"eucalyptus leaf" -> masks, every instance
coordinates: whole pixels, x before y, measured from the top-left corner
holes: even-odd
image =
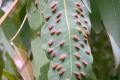
[[[3,76],[7,77],[9,80],[19,80],[18,77],[11,73],[6,71],[3,71]]]
[[[36,66],[35,69],[36,67],[35,73],[36,79],[39,80],[48,80],[47,75],[49,67],[49,61],[46,56],[45,53],[42,48],[41,39],[40,37],[36,37],[36,39],[34,39],[31,43],[33,55],[34,61],[35,64],[32,64]]]
[[[119,66],[120,62],[120,9],[119,11],[120,5],[120,0],[98,0],[97,2],[96,0],[99,9],[100,11],[101,16],[106,29],[109,35],[113,51],[115,60],[115,68],[117,68]]]
[[[90,0],[91,10],[92,10],[90,16],[91,23],[94,30],[97,34],[100,33],[101,29],[101,24],[102,26],[101,20],[101,16],[99,11],[98,6],[96,2],[96,0]]]
[[[14,47],[15,50],[14,55],[14,61],[18,69],[24,80],[34,80],[33,72],[31,63],[28,57],[26,52],[25,51],[21,49],[16,47],[13,43],[11,43]]]
[[[89,18],[89,13],[85,6],[82,2],[81,0],[50,0],[48,3],[46,8],[44,12],[43,13],[44,18],[46,22],[45,23],[41,30],[42,45],[45,52],[50,61],[50,66],[48,74],[48,80],[78,80],[78,78],[81,79],[79,78],[85,79],[85,75],[88,76],[91,70],[91,67],[93,60],[88,42],[87,41],[86,35],[85,37],[86,31],[88,36],[88,33],[90,33],[91,25]],[[80,9],[81,11],[78,10]]]

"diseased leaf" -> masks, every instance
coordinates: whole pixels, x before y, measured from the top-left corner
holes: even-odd
[[[97,2],[99,10],[100,10],[101,16],[106,29],[109,35],[112,47],[114,53],[115,63],[115,68],[117,68],[120,63],[120,9],[119,11],[120,5],[120,0],[98,0]]]
[[[35,76],[37,80],[48,80],[47,75],[49,67],[49,61],[46,56],[44,51],[43,51],[40,37],[36,37],[36,39],[34,39],[31,43],[33,55],[34,61],[36,68],[35,72]]]
[[[88,76],[91,70],[91,67],[93,60],[90,49],[87,39],[88,34],[90,33],[91,25],[89,19],[89,13],[88,11],[84,5],[81,0],[50,0],[47,6],[43,15],[46,20],[46,22],[41,31],[42,45],[48,58],[51,60],[48,75],[48,79],[51,80],[77,80],[81,78],[84,79],[85,77],[83,76]]]
[[[13,74],[6,71],[3,71],[3,76],[4,76],[11,80],[20,80],[17,78],[18,77]]]
[[[96,0],[90,0],[91,9],[92,11],[90,15],[90,18],[92,26],[94,30],[97,34],[100,33],[102,23],[101,22],[101,16],[97,5]]]
[[[33,55],[33,66],[35,66],[34,74],[37,80],[48,80],[47,74],[48,72],[49,65],[49,61],[46,56],[44,51],[43,51],[41,43],[40,32],[42,30],[40,30],[43,24],[42,13],[42,12],[44,9],[48,0],[35,0],[37,1],[28,0],[27,9],[28,20],[30,25],[31,31],[31,47]]]
[[[14,47],[15,50],[14,55],[14,61],[18,69],[24,80],[34,80],[33,72],[31,63],[25,51],[21,49],[16,47],[13,43],[11,43]]]

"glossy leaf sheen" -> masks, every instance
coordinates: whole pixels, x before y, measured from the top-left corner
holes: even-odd
[[[92,70],[89,76],[90,79],[93,80],[97,80],[97,79],[94,72]]]
[[[3,66],[1,60],[0,61],[0,80],[3,72]],[[0,52],[0,54],[1,54],[1,53]]]
[[[49,67],[49,61],[46,56],[44,51],[43,51],[40,37],[36,37],[36,39],[34,39],[31,43],[33,55],[34,60],[36,68],[35,72],[36,76],[37,74],[36,79],[41,80],[48,80],[47,77],[47,75]]]
[[[13,43],[14,49],[15,47],[14,57],[14,61],[18,69],[24,80],[34,80],[33,72],[31,63],[25,51],[19,48],[17,48]]]
[[[20,80],[17,78],[18,77],[13,74],[6,71],[3,71],[3,76],[4,76],[11,80]]]
[[[90,0],[91,9],[92,11],[90,15],[91,24],[94,30],[97,34],[100,33],[102,23],[101,22],[101,16],[99,11],[98,6],[96,2],[96,0]]]
[[[117,68],[120,63],[120,9],[119,11],[120,7],[120,0],[98,0],[97,2],[99,10],[100,10],[101,16],[106,29],[109,35],[112,47],[114,53],[115,63],[115,67]]]
[[[2,1],[2,0],[0,0],[0,7],[1,9]]]
[[[17,31],[16,27],[15,26],[9,17],[7,17],[5,21],[3,23],[0,28],[0,39],[3,44],[5,47],[7,51],[13,59],[13,55],[14,51],[13,48],[10,44],[9,42],[10,38],[12,38],[15,34]],[[1,9],[0,12],[0,18],[4,13]],[[14,42],[15,40],[15,44],[17,42],[15,38]]]
[[[35,31],[39,29],[41,28],[39,27],[41,27],[43,23],[42,16],[42,12],[45,7],[46,3],[46,1],[44,0],[33,0],[35,1],[31,0],[28,0],[27,9],[27,11],[28,19],[31,30]],[[36,4],[35,6],[35,2],[38,2],[37,6]]]
[[[91,14],[90,2],[92,0],[82,0],[86,7],[89,11]]]
[[[83,27],[83,25],[87,27],[87,30],[90,34],[91,23],[90,25],[89,17],[89,13],[85,6],[84,5],[81,0],[52,0],[51,2],[50,0],[47,6],[43,15],[44,15],[44,18],[46,18],[46,16],[50,15],[50,16],[49,20],[46,20],[46,22],[44,26],[42,27],[41,34],[43,46],[44,51],[45,50],[47,57],[51,60],[50,64],[50,68],[48,74],[48,79],[51,80],[78,80],[77,76],[75,75],[75,71],[79,72],[79,75],[82,71],[83,72],[88,76],[91,70],[91,67],[93,60],[88,42],[85,42],[84,39],[85,30]],[[78,13],[75,10],[79,8],[76,6],[76,3],[78,3],[80,4],[83,11],[84,17],[83,17]],[[54,69],[53,70],[53,65],[56,65],[54,64],[58,64],[59,67],[61,64],[62,68],[60,70]],[[51,4],[52,6],[55,2],[57,4],[56,6],[57,8],[55,12],[52,12]],[[81,66],[81,68],[78,68],[76,65],[76,63],[79,63]],[[80,28],[82,31],[82,33],[79,33],[77,29],[78,28]],[[61,14],[58,19],[56,16],[58,13],[62,13]],[[80,57],[80,59],[76,58],[75,55],[76,54],[78,54]],[[78,19],[72,15],[77,14],[79,18]],[[54,41],[50,46],[49,43],[52,39]],[[86,67],[83,63],[83,61],[86,61],[87,63]],[[86,50],[90,53],[89,55],[85,53],[85,49]],[[56,52],[55,57],[52,56],[53,52],[55,52]],[[75,21],[79,20],[81,23],[81,25]],[[81,41],[84,45],[84,47],[83,47],[80,45]],[[50,26],[53,25],[53,28],[49,29],[49,25]],[[55,31],[56,32],[53,34],[51,34],[51,31]],[[61,33],[59,34],[55,34],[59,31],[61,31]],[[75,46],[80,48],[78,51],[75,47]],[[60,19],[60,21],[58,22],[56,22],[56,21]],[[87,22],[86,24],[84,21],[85,19]],[[74,40],[75,38],[77,40]],[[50,52],[52,53],[47,53]],[[83,76],[82,78],[84,78]],[[74,36],[74,39],[73,38]],[[53,48],[53,51],[52,50]],[[61,57],[62,56],[64,57]],[[60,60],[61,59],[63,60]],[[81,78],[81,75],[80,76]]]

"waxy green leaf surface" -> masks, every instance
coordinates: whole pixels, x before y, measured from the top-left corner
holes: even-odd
[[[120,0],[98,0],[97,2],[99,10],[100,10],[101,16],[102,19],[106,29],[110,38],[111,43],[114,54],[115,62],[115,67],[117,68],[119,66],[120,62],[120,9],[119,11],[120,5]]]
[[[41,34],[43,46],[44,51],[45,50],[47,57],[51,60],[50,64],[50,68],[48,74],[48,80],[79,80],[80,78],[84,79],[87,75],[88,76],[91,70],[91,67],[93,60],[90,49],[87,39],[87,34],[88,33],[90,33],[91,26],[89,18],[89,13],[85,6],[84,5],[81,0],[49,0],[48,4],[43,15],[45,19],[46,17],[46,22],[44,26],[42,27]],[[75,64],[77,63],[82,67],[79,67]],[[75,75],[75,72],[78,72],[78,75]],[[79,57],[75,57],[76,53]],[[62,66],[63,67],[59,69],[60,66]],[[81,5],[76,5],[77,3]],[[57,16],[58,14],[62,14],[58,16]],[[79,10],[79,12],[77,11],[75,10]],[[88,51],[87,53],[84,51]],[[81,7],[82,9],[82,10],[80,9]],[[86,33],[86,36],[84,36]],[[84,60],[86,62],[84,63]],[[85,65],[85,64],[86,63],[88,64]],[[84,72],[85,74],[85,75],[83,74]],[[80,7],[79,9],[77,8]],[[54,66],[57,65],[56,67]],[[51,26],[52,24],[52,28]],[[76,15],[78,16],[75,16]]]

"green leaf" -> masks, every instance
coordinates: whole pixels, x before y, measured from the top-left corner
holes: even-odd
[[[27,11],[28,19],[30,27],[33,31],[37,30],[41,28],[43,24],[42,16],[42,12],[44,9],[46,5],[46,0],[28,0],[27,5]],[[35,6],[35,2],[38,2],[37,6],[36,4]]]
[[[102,23],[101,22],[101,16],[97,5],[96,0],[90,0],[91,9],[92,11],[90,15],[90,18],[92,26],[94,30],[97,34],[100,33]]]
[[[28,0],[27,9],[28,20],[30,25],[31,31],[31,47],[33,55],[33,66],[35,66],[34,71],[35,73],[34,74],[37,80],[48,80],[47,76],[49,65],[49,61],[46,56],[44,51],[43,51],[41,43],[41,39],[39,35],[37,35],[38,30],[40,33],[40,29],[42,26],[43,25],[42,14],[41,14],[45,7],[47,2],[47,0],[38,0],[35,1]],[[36,6],[35,3],[37,1],[38,3]]]
[[[13,74],[6,71],[3,71],[3,76],[4,76],[11,80],[20,80],[17,78],[18,77]]]
[[[25,51],[21,49],[16,47],[13,43],[11,43],[14,47],[15,50],[14,55],[14,61],[18,69],[24,80],[34,80],[33,72],[31,63],[28,57],[26,52]]]
[[[5,67],[4,68],[5,70],[18,76],[20,76],[20,75],[13,60],[8,53],[5,53],[4,60]]]
[[[92,0],[82,0],[89,12],[91,13],[90,2]]]
[[[47,77],[47,75],[49,67],[49,61],[46,56],[45,53],[42,48],[41,41],[40,37],[36,37],[36,39],[34,39],[31,43],[33,55],[34,63],[36,64],[34,64],[36,69],[35,72],[36,70],[35,75],[35,76],[37,79],[38,80],[48,80]],[[38,78],[39,78],[40,79],[38,79]]]
[[[0,0],[0,7],[1,9],[2,1],[2,0]]]
[[[2,65],[1,59],[0,59],[0,80],[3,72],[3,65]],[[1,54],[1,53],[0,53]],[[1,55],[0,56],[1,56]]]
[[[92,70],[89,76],[90,79],[93,80],[97,80],[97,79],[93,71]]]
[[[30,55],[31,51],[30,37],[30,28],[28,22],[27,18],[24,24],[22,29],[21,30],[19,35],[20,35],[22,42],[25,47],[27,51],[27,54]],[[21,24],[26,14],[26,5],[22,7],[24,8],[21,9],[19,16]]]
[[[9,42],[10,39],[14,36],[17,31],[16,27],[15,26],[9,17],[8,16],[2,25],[1,24],[0,31],[0,39],[3,44],[8,52],[13,59],[13,55],[14,51],[12,47]],[[2,10],[0,10],[0,17],[4,14]],[[17,44],[17,40],[15,38],[14,43]]]
[[[120,0],[98,0],[97,2],[101,15],[103,22],[107,31],[109,35],[112,47],[114,53],[115,63],[115,68],[117,68],[120,63],[120,52],[119,54],[120,50],[120,35],[119,37],[120,33],[120,9],[119,11],[120,5]]]
[[[84,79],[83,73],[85,73],[87,77],[88,76],[91,70],[91,67],[93,60],[88,42],[86,41],[87,39],[85,35],[84,37],[85,33],[87,35],[86,32],[90,33],[91,25],[89,19],[89,13],[88,11],[82,2],[83,1],[77,0],[50,0],[49,3],[48,3],[44,13],[44,18],[47,18],[46,21],[45,25],[42,28],[41,33],[42,43],[43,49],[44,49],[47,56],[51,61],[50,62],[50,68],[48,74],[48,79],[51,80],[78,80],[77,75],[76,77],[75,72],[78,72],[79,76],[83,79]],[[75,3],[79,3],[83,11],[81,9],[81,12],[77,13],[76,9],[78,9],[78,7]],[[74,17],[75,13],[76,14],[78,18]],[[84,14],[84,18],[83,16],[82,14]],[[53,6],[54,8],[51,7]],[[53,10],[56,9],[55,11]],[[82,13],[81,15],[79,14]],[[86,65],[84,64],[87,63]],[[81,64],[81,69],[80,67]],[[61,12],[61,16],[60,14]],[[82,29],[82,33],[81,31]],[[80,56],[80,60],[79,58]],[[57,16],[58,15],[60,16]],[[86,29],[88,30],[85,30]],[[61,67],[63,68],[60,68]]]

